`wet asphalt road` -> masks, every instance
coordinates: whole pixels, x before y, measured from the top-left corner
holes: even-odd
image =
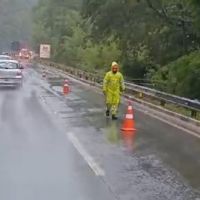
[[[41,77],[41,69],[35,68],[26,70],[24,87],[20,91],[12,90],[0,90],[0,97],[1,114],[0,123],[0,186],[0,200],[23,200],[27,199],[34,200],[60,200],[64,199],[91,200],[97,199],[146,200],[196,200],[200,198],[200,155],[200,140],[182,131],[172,127],[139,111],[135,111],[137,133],[124,134],[119,131],[125,107],[121,107],[119,120],[115,122],[105,118],[103,96],[99,94],[92,88],[71,80],[70,86],[72,91],[67,97],[63,97],[61,85],[64,77],[59,77],[55,71],[50,70],[47,74],[47,80]],[[106,174],[98,177],[88,164],[84,157],[74,146],[73,142],[69,139],[68,134],[73,135],[103,171]]]
[[[42,105],[41,96],[42,94],[46,95],[45,91],[41,89],[33,72],[29,69],[25,74],[25,81],[23,89],[19,90],[7,89],[1,89],[0,94],[0,178],[0,200],[64,200],[68,199],[79,200],[89,200],[98,199],[113,200],[112,195],[101,180],[95,176],[81,156],[77,152],[73,146],[68,141],[65,132],[59,128]]]

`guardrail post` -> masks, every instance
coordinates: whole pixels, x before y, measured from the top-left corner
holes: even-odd
[[[161,106],[164,107],[166,103],[165,100],[161,100],[160,103]]]
[[[191,110],[191,117],[193,118],[197,118],[197,111],[195,110]]]
[[[102,82],[102,78],[98,77],[97,78],[97,83],[101,84],[100,83]]]
[[[85,79],[88,80],[88,75],[86,73]]]
[[[143,97],[143,93],[141,91],[139,94],[139,98],[142,99]]]

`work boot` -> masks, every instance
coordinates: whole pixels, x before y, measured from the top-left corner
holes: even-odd
[[[117,120],[119,118],[115,115],[112,115],[112,120]]]
[[[110,115],[110,111],[108,110],[106,110],[106,116],[109,117]]]

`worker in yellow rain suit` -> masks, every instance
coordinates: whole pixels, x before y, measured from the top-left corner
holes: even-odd
[[[106,98],[106,104],[107,108],[106,112],[106,116],[109,116],[110,114],[110,109],[112,114],[112,119],[115,120],[117,119],[117,116],[116,116],[120,102],[120,98],[121,94],[125,89],[124,80],[123,76],[119,71],[119,65],[115,62],[113,62],[111,67],[111,71],[107,72],[104,78],[103,85],[103,92]]]

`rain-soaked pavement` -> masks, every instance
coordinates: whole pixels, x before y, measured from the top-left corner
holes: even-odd
[[[61,85],[65,76],[61,77],[54,71],[50,70],[47,74],[48,79],[42,78],[41,69],[34,67],[36,69],[26,69],[24,87],[20,90],[11,90],[4,89],[0,91],[0,104],[1,108],[0,123],[0,200],[62,200],[66,199],[81,200],[112,200],[116,199],[125,200],[200,200],[200,139],[151,117],[140,111],[135,111],[137,132],[126,134],[119,132],[125,106],[120,107],[120,118],[117,122],[104,117],[104,98],[90,86],[83,85],[76,81],[70,80],[71,93],[65,97],[62,94],[62,89]]]

